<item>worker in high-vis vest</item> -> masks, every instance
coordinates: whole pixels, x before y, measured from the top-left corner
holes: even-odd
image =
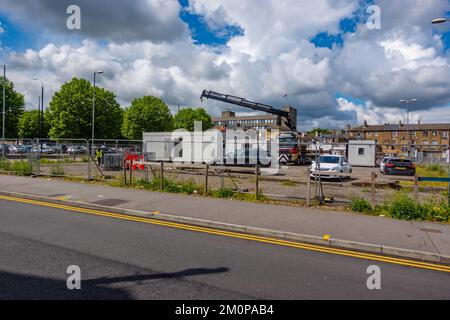
[[[98,149],[96,152],[96,157],[98,162],[98,166],[101,166],[102,161],[103,153],[101,149]]]

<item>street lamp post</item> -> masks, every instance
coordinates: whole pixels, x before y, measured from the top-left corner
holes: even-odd
[[[409,105],[410,103],[415,102],[418,100],[416,99],[402,99],[404,100],[399,100],[399,102],[404,103],[406,103],[407,107],[407,135],[408,139],[410,142],[410,147],[411,145],[411,137],[409,127],[410,121],[409,112],[410,114]],[[408,148],[408,158],[410,155],[411,148]]]
[[[2,160],[6,159],[5,158],[5,136],[6,124],[5,126],[6,118],[6,65],[3,65],[3,100],[2,119]]]
[[[91,139],[92,143],[92,151],[91,149],[92,157],[96,156],[95,155],[94,153],[95,137],[95,105],[96,87],[96,75],[99,74],[103,74],[103,71],[98,71],[94,72],[94,80],[93,85],[94,83],[93,90],[93,99],[92,118],[92,135]]]
[[[44,85],[42,80],[35,78],[33,80],[42,82],[41,83],[41,93],[39,111],[39,137],[41,140],[42,136],[43,132],[42,133],[43,121],[44,103]]]

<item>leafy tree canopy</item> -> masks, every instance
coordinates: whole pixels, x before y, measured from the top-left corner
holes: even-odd
[[[332,134],[332,130],[323,128],[316,128],[308,132],[309,135],[316,135],[316,133],[320,135],[321,134]]]
[[[207,130],[213,127],[211,116],[202,108],[195,109],[191,108],[186,108],[179,111],[174,117],[174,129],[185,129],[189,131],[194,131],[194,125],[196,121],[202,122],[202,126],[203,130]]]
[[[32,110],[30,111],[25,111],[19,119],[18,126],[18,138],[27,138],[31,139],[39,137],[44,138],[48,137],[48,132],[49,128],[43,118],[42,134],[40,134],[39,121],[39,110]]]
[[[124,137],[134,140],[141,140],[144,132],[160,132],[171,131],[173,127],[173,119],[169,109],[163,100],[152,96],[145,96],[134,100],[133,99],[131,106],[126,110],[122,127],[122,133]]]
[[[18,138],[18,133],[17,129],[20,116],[21,116],[24,111],[25,107],[25,102],[24,97],[20,92],[15,91],[13,82],[8,80],[1,77],[0,80],[0,122],[3,116],[3,86],[4,80],[6,89],[5,92],[5,98],[6,104],[5,109],[5,138]],[[2,125],[0,124],[0,131],[3,135],[2,129]]]
[[[45,114],[45,118],[51,128],[49,134],[52,139],[63,138],[79,138],[90,139],[92,130],[93,87],[89,81],[84,79],[73,78],[70,82],[66,82],[59,91],[55,93]],[[123,117],[123,111],[117,101],[114,93],[101,88],[96,87],[95,96],[95,139],[113,139],[121,137],[121,128]]]

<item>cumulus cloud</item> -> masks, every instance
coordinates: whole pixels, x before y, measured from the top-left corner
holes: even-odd
[[[108,1],[108,8],[96,23],[102,24],[117,13],[117,24],[110,27],[88,26],[82,35],[87,39],[78,44],[68,43],[49,43],[42,47],[13,53],[9,56],[10,76],[31,101],[36,100],[37,83],[30,80],[38,76],[47,82],[47,98],[64,82],[75,76],[91,79],[93,71],[100,69],[106,72],[99,80],[100,85],[115,92],[123,106],[128,105],[133,98],[147,94],[158,95],[171,105],[203,106],[216,115],[228,106],[212,102],[199,103],[199,95],[204,88],[241,96],[276,106],[284,105],[283,95],[287,92],[289,103],[298,107],[301,129],[308,129],[314,126],[327,127],[344,127],[347,123],[356,124],[366,120],[371,123],[397,122],[404,117],[406,106],[399,104],[398,99],[415,98],[419,101],[410,107],[415,121],[420,117],[436,122],[443,119],[430,117],[426,111],[434,109],[435,114],[448,115],[450,96],[450,71],[449,56],[438,33],[433,34],[430,20],[446,11],[445,0],[409,1],[375,1],[382,9],[382,30],[368,30],[363,20],[357,27],[356,32],[343,35],[343,45],[331,48],[318,48],[308,40],[320,32],[339,33],[340,20],[350,18],[361,3],[355,0],[336,1],[262,0],[239,1],[235,0],[191,0],[187,10],[202,16],[212,30],[220,30],[231,25],[240,27],[244,32],[230,39],[226,45],[220,48],[194,44],[187,31],[187,26],[179,18],[180,7],[177,1],[139,0],[126,5],[117,1]],[[49,21],[38,21],[48,29],[59,20],[51,14],[58,8],[54,1],[36,0],[29,4],[37,11],[45,11]],[[25,19],[24,7],[11,0],[5,0],[7,10]],[[344,98],[335,99],[339,94],[364,101],[361,105]],[[86,1],[86,5],[95,6],[98,14],[99,1]],[[108,39],[105,44],[97,39]]]
[[[180,5],[177,0],[135,0],[131,1],[111,0],[79,0],[75,1],[69,0],[20,0],[2,0],[2,6],[1,10],[12,15],[13,19],[31,28],[37,25],[45,27],[48,32],[54,34],[71,35],[76,34],[83,38],[91,38],[119,42],[142,41],[148,40],[155,41],[174,41],[186,34],[188,29],[179,17]],[[75,4],[81,8],[81,31],[68,30],[66,26],[67,15],[66,11],[69,6]]]

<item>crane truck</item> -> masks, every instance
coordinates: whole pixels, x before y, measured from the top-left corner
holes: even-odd
[[[300,133],[297,129],[296,125],[291,116],[290,112],[272,107],[272,106],[247,100],[243,98],[216,92],[204,90],[200,98],[202,102],[204,98],[219,101],[238,106],[279,116],[289,130],[289,132],[280,134],[279,139],[279,157],[280,163],[285,164],[289,163],[304,164],[311,162],[307,153],[307,148],[305,144],[301,144],[301,139],[302,137]]]

